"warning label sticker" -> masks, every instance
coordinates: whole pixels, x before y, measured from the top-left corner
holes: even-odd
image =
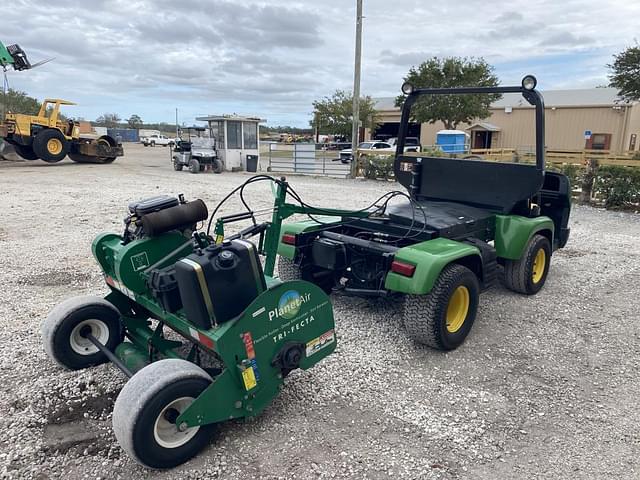
[[[245,388],[247,391],[252,389],[253,388],[257,385],[257,382],[255,376],[253,367],[249,367],[242,371],[242,375]]]
[[[333,329],[326,332],[320,336],[306,343],[306,356],[309,357],[326,347],[330,345],[335,342],[335,334]]]
[[[131,260],[134,271],[138,271],[143,269],[149,266],[149,262],[148,257],[146,252],[142,252],[131,256]]]

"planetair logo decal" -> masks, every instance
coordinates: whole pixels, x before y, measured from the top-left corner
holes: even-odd
[[[303,304],[309,301],[311,297],[310,293],[305,293],[301,294],[297,291],[293,290],[289,290],[284,293],[279,300],[278,307],[269,311],[269,320],[271,321],[280,317],[287,320],[294,318],[299,312]]]

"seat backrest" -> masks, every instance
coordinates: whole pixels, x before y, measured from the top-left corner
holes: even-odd
[[[411,170],[414,163],[422,165],[416,171],[418,189],[415,193],[417,198],[430,200],[451,201],[483,208],[502,213],[511,213],[517,204],[534,196],[540,191],[544,180],[544,172],[529,164],[501,163],[478,160],[455,159],[444,157],[417,157],[401,156],[397,162],[396,179],[411,192],[410,187],[413,175]]]

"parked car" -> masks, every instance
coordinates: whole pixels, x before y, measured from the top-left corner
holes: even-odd
[[[421,145],[419,139],[416,137],[405,137],[404,152],[416,152],[421,150]],[[397,144],[397,137],[391,137],[386,142],[390,144],[395,151]]]
[[[367,142],[362,142],[358,145],[358,149],[373,149],[382,151],[393,152],[394,148],[390,144],[386,142],[376,141],[365,141]],[[352,151],[351,147],[340,151],[340,161],[345,164],[349,163],[353,158]]]
[[[145,146],[153,146],[159,145],[166,146],[174,146],[176,143],[176,139],[167,137],[167,136],[159,134],[153,134],[149,136],[141,138],[141,142]]]

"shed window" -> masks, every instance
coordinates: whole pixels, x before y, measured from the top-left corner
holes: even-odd
[[[238,121],[227,121],[227,143],[228,149],[242,149],[242,123]]]
[[[243,127],[244,149],[257,149],[257,123],[253,122],[244,122]]]

